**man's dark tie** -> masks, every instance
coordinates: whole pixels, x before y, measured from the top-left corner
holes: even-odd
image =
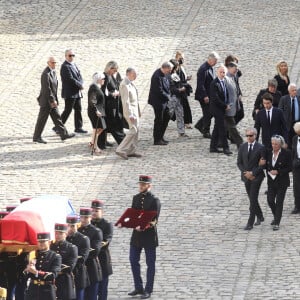
[[[292,114],[292,122],[294,123],[296,121],[295,118],[295,99],[293,96],[292,101],[292,108],[291,106]]]
[[[223,81],[222,79],[221,84],[224,92],[225,100],[226,105],[228,102],[227,95],[227,91],[226,86],[224,80]]]
[[[252,152],[252,142],[249,146],[248,155],[248,161],[250,158],[250,156]]]
[[[270,111],[268,109],[267,113],[267,117],[269,124],[271,123],[270,116]]]

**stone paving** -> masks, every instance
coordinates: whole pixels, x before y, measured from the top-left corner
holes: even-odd
[[[266,219],[264,224],[247,233],[243,229],[248,216],[248,201],[236,165],[236,149],[232,157],[209,153],[209,141],[202,138],[196,130],[189,130],[190,139],[178,139],[175,124],[171,122],[166,134],[171,143],[165,147],[153,146],[152,136],[153,116],[152,108],[146,104],[150,79],[153,72],[163,61],[172,57],[178,48],[185,52],[188,72],[193,75],[192,83],[195,88],[196,71],[209,51],[216,50],[224,58],[229,52],[239,55],[242,73],[241,84],[247,116],[240,126],[240,131],[252,123],[250,112],[258,90],[266,86],[267,80],[275,75],[275,65],[278,60],[285,59],[289,63],[292,81],[299,83],[300,57],[300,0],[256,0],[226,1],[185,0],[145,1],[105,0],[49,0],[0,1],[0,54],[1,58],[0,77],[0,167],[0,206],[17,203],[20,197],[50,193],[69,196],[76,209],[89,204],[96,197],[106,200],[106,217],[114,222],[131,203],[132,195],[137,192],[137,179],[139,174],[150,174],[154,176],[154,193],[160,198],[163,205],[158,228],[160,244],[157,257],[157,269],[153,299],[249,299],[300,299],[300,263],[299,216],[292,216],[293,200],[291,189],[287,192],[281,228],[275,233],[269,224],[273,220],[264,193],[266,182],[262,185],[260,200]],[[72,47],[76,53],[76,62],[81,70],[85,81],[84,108],[84,128],[92,130],[86,112],[87,92],[93,72],[104,68],[106,62],[112,59],[118,61],[122,76],[129,65],[135,65],[140,72],[136,81],[143,110],[141,129],[140,150],[145,156],[141,159],[122,160],[114,154],[115,148],[107,150],[103,156],[92,157],[88,150],[89,135],[80,135],[63,143],[51,132],[52,125],[50,118],[44,132],[44,138],[48,140],[48,145],[32,144],[32,134],[38,111],[36,100],[40,87],[40,76],[49,55],[54,55],[59,62],[63,62],[65,49]],[[132,279],[128,258],[130,230],[116,230],[111,248],[115,273],[110,277],[109,300],[128,299],[127,292],[132,289]],[[195,122],[201,115],[199,105],[191,96],[190,102]],[[73,132],[73,114],[67,122],[67,128]],[[60,106],[63,111],[63,99]]]

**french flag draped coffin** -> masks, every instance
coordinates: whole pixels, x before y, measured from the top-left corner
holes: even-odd
[[[36,245],[37,241],[36,237],[38,232],[51,232],[51,239],[54,239],[54,227],[55,223],[66,223],[66,216],[72,214],[76,214],[69,199],[65,196],[47,195],[42,196],[34,197],[27,201],[22,203],[0,221],[0,240],[2,244],[11,244]]]

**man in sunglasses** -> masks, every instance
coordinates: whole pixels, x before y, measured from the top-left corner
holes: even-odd
[[[78,68],[74,62],[75,55],[72,49],[65,50],[65,62],[62,64],[60,72],[62,81],[62,96],[65,100],[65,108],[61,116],[64,125],[73,109],[75,113],[74,117],[75,125],[75,133],[87,133],[87,131],[82,128],[83,124],[81,110],[82,112],[81,100],[82,96],[83,84],[83,80],[80,72]]]

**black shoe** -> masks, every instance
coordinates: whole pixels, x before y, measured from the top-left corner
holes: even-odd
[[[128,293],[129,296],[135,296],[139,294],[142,295],[144,294],[144,290],[134,290]]]
[[[260,218],[261,223],[262,222],[264,222],[264,217],[262,215]]]
[[[275,220],[273,220],[270,225],[275,225]]]
[[[107,141],[106,140],[105,146],[108,147],[113,147],[114,145],[114,144]]]
[[[256,222],[253,224],[256,226],[261,225],[261,220],[258,218]]]
[[[211,139],[211,134],[209,133],[203,133],[203,137],[206,138]]]
[[[41,138],[33,138],[33,142],[38,143],[47,144],[47,141],[46,141],[40,137]]]
[[[167,143],[166,143],[162,140],[160,141],[154,142],[154,145],[167,145]]]
[[[299,209],[295,207],[291,213],[292,214],[299,214],[300,213],[300,209]]]
[[[232,152],[228,149],[224,149],[223,152],[225,155],[232,155]]]
[[[267,189],[264,193],[266,196],[268,194],[268,190]]]
[[[212,153],[222,153],[223,151],[217,149],[213,149],[213,148],[209,150],[211,154]]]
[[[162,140],[162,141],[167,144],[169,143],[169,141],[164,139],[163,137]]]
[[[275,224],[273,227],[273,231],[278,231],[279,229],[279,225]]]
[[[203,127],[202,129],[198,123],[196,123],[194,127],[199,130],[202,134],[204,134]]]
[[[140,299],[147,299],[151,297],[151,293],[145,292],[141,295]]]
[[[244,230],[248,230],[249,231],[253,229],[253,226],[248,224],[244,227]]]
[[[61,140],[63,141],[70,138],[72,138],[76,135],[73,133],[72,133],[65,135],[61,136]]]
[[[85,130],[84,131],[81,127],[80,129],[75,129],[76,134],[77,133],[80,133],[85,134],[89,132]]]

